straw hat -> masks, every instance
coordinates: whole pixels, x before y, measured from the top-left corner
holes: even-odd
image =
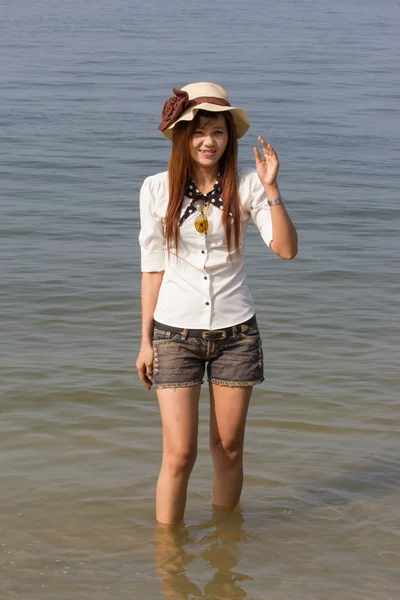
[[[199,109],[214,112],[221,112],[230,111],[236,127],[237,137],[240,138],[247,132],[250,126],[246,112],[239,108],[230,105],[226,91],[219,85],[207,82],[191,83],[181,89],[173,88],[174,96],[170,98],[165,102],[162,113],[162,120],[158,128],[167,139],[172,139],[173,128],[178,121],[192,121]]]

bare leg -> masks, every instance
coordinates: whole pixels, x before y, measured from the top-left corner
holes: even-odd
[[[233,387],[210,384],[210,446],[214,467],[214,474],[212,500],[213,505],[229,508],[234,508],[239,501],[243,482],[243,450],[246,418],[251,394],[253,387]]]
[[[157,389],[157,395],[161,413],[163,436],[163,459],[157,485],[156,500],[156,518],[160,523],[169,524],[177,524],[182,521],[185,509],[188,481],[197,456],[198,418],[198,410],[200,390],[200,384],[192,387],[164,389]]]

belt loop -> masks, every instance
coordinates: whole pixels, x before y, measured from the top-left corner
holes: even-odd
[[[182,334],[181,332],[181,337],[182,341],[185,341],[187,337],[188,333],[188,329],[183,329]]]

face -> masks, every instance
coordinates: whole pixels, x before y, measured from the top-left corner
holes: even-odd
[[[209,124],[199,126],[194,132],[191,139],[190,148],[191,156],[196,164],[204,168],[214,168],[219,162],[226,148],[228,141],[228,129],[223,114],[219,114],[217,119],[213,122]]]

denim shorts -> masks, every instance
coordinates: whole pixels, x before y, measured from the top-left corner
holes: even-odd
[[[209,331],[191,330],[172,327],[155,322],[153,332],[153,383],[156,389],[186,387],[202,384],[206,365],[208,381],[216,384],[233,387],[243,387],[256,385],[263,381],[263,354],[261,340],[255,315],[249,321],[223,330]]]

